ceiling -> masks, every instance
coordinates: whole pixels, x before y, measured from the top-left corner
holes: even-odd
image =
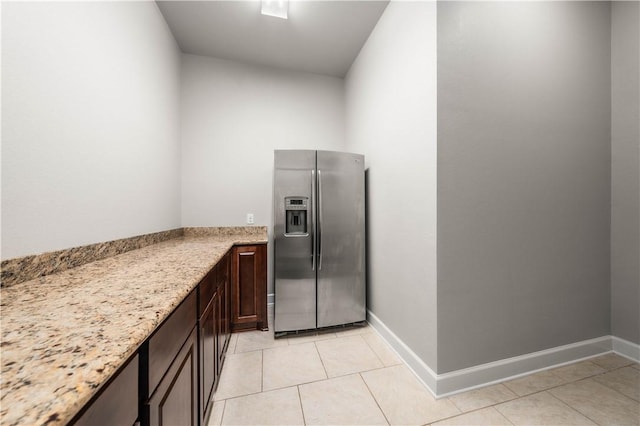
[[[294,0],[289,2],[288,20],[261,15],[261,2],[253,0],[229,1],[156,1],[181,49],[185,53],[228,59],[249,63],[334,76],[344,77],[387,5],[389,0],[314,1]]]

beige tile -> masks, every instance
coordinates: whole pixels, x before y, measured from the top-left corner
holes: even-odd
[[[404,365],[400,365],[361,373],[364,380],[388,420],[392,424],[423,424],[460,414],[459,410],[447,399],[436,400],[429,392]]]
[[[625,366],[632,364],[630,360],[614,353],[611,353],[589,359],[590,362],[594,363],[607,370],[610,370]]]
[[[582,413],[599,424],[634,425],[640,424],[640,403],[629,398],[607,387],[596,382],[592,379],[586,379],[581,381],[569,384],[550,390],[549,392],[569,405]]]
[[[213,407],[212,412],[209,419],[208,426],[220,426],[222,423],[222,419],[224,411],[225,405],[225,400],[220,401],[215,401]]]
[[[312,342],[326,340],[336,338],[336,333],[316,333],[316,334],[301,336],[292,336],[288,338],[289,345],[292,345]]]
[[[536,373],[513,380],[504,383],[509,389],[518,395],[522,396],[548,389],[566,383],[564,380],[554,374],[550,371],[541,371],[543,372]]]
[[[263,350],[263,389],[264,391],[291,386],[314,381],[326,379],[327,375],[321,361],[315,345],[312,341],[311,343],[292,345],[282,347],[267,349]]]
[[[553,374],[559,377],[566,383],[576,381],[606,372],[604,368],[590,361],[582,361],[562,367],[551,370]]]
[[[230,339],[228,348],[227,353],[228,354],[234,354],[237,342],[238,337],[238,333],[232,333],[231,335],[231,339]]]
[[[382,362],[384,366],[391,366],[401,364],[402,360],[398,356],[389,346],[378,334],[374,332],[375,333],[366,333],[361,335]]]
[[[222,425],[303,425],[304,421],[297,388],[291,387],[227,400]]]
[[[338,328],[335,330],[338,337],[345,337],[349,336],[360,335],[374,332],[373,328],[368,324],[363,325],[365,326],[357,326],[349,327],[342,329]]]
[[[235,353],[239,353],[264,349],[288,345],[287,339],[275,339],[274,336],[273,331],[248,331],[239,333],[236,346]]]
[[[452,396],[449,399],[463,412],[467,412],[490,406],[517,398],[517,395],[502,384],[494,385],[462,393]]]
[[[435,426],[464,426],[475,425],[480,426],[485,425],[489,426],[496,425],[505,425],[509,426],[513,424],[508,420],[493,407],[489,407],[444,420],[433,424]]]
[[[388,425],[385,418],[361,377],[356,374],[312,383],[299,386],[300,393],[305,421],[307,425]]]
[[[597,382],[617,391],[637,401],[640,401],[640,371],[630,366],[614,370],[610,372],[593,378]]]
[[[227,355],[220,379],[218,387],[214,395],[214,401],[261,392],[262,388],[262,351],[253,351],[244,353]]]
[[[383,367],[383,365],[374,352],[360,335],[345,337],[340,337],[333,339],[315,342],[321,357],[323,363],[329,377],[335,377],[368,370]]]
[[[636,369],[636,370],[640,370],[640,364],[636,363],[635,363],[630,366]]]
[[[541,392],[497,405],[495,408],[511,422],[515,425],[593,425],[594,423],[586,417],[556,398],[548,392]]]

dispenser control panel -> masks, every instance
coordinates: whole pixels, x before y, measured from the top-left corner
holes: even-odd
[[[307,208],[307,200],[309,200],[305,197],[286,197],[285,200],[285,205],[286,203],[285,209],[290,210],[290,209],[297,210],[306,210]]]
[[[308,219],[308,197],[285,197],[285,206],[286,218],[285,235],[295,236],[306,235],[308,234],[308,227],[307,223]]]

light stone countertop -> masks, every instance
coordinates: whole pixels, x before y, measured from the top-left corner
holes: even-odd
[[[66,424],[90,399],[108,379],[139,347],[229,249],[235,244],[267,243],[266,231],[264,235],[190,236],[173,239],[3,289],[1,295],[1,342],[0,425],[49,425]]]

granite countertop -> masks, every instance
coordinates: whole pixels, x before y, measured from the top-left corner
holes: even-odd
[[[90,399],[107,380],[137,349],[234,244],[267,243],[266,232],[262,235],[186,236],[166,241],[3,289],[0,303],[2,324],[0,348],[2,361],[0,391],[0,422],[4,425],[66,424]]]

